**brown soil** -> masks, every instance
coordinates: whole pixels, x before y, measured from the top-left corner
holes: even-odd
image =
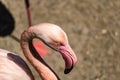
[[[51,50],[52,54],[49,55],[45,57],[46,62],[51,66],[60,77],[63,80],[120,80],[120,41],[120,0],[29,0],[31,1],[31,5],[32,15],[33,24],[38,24],[44,22],[48,22],[56,24],[62,27],[67,34],[69,39],[69,42],[71,46],[77,55],[78,61],[76,65],[70,74],[65,75],[63,72],[64,70],[64,62],[59,54]],[[20,47],[19,42],[20,36],[24,29],[28,27],[27,18],[25,7],[24,0],[1,0],[0,2],[6,9],[12,16],[11,20],[14,22],[10,23],[9,18],[5,17],[6,21],[9,23],[3,26],[0,22],[1,31],[4,26],[9,25],[9,24],[16,27],[12,27],[11,32],[5,34],[4,37],[0,37],[0,48],[2,48],[10,51],[15,52],[19,55],[24,58]],[[31,68],[35,76],[36,80],[39,80],[38,74],[35,71],[31,66]],[[6,15],[2,16],[3,17]]]

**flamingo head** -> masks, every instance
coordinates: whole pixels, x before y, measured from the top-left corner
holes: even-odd
[[[68,42],[68,40],[66,34],[61,28],[56,25],[48,23],[44,23],[37,25],[35,30],[33,29],[34,31],[33,32],[37,33],[36,36],[36,37],[40,39],[46,44],[53,49],[59,52],[62,56],[65,62],[65,68],[64,73],[66,74],[70,72],[75,64],[77,60],[76,56],[74,52],[71,48]]]

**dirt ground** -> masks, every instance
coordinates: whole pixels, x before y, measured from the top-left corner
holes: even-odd
[[[30,0],[31,5],[32,15],[33,24],[38,24],[43,22],[47,22],[56,24],[62,27],[67,34],[69,39],[69,42],[71,46],[77,55],[78,61],[72,72],[66,75],[63,73],[64,69],[64,62],[61,57],[58,53],[51,50],[50,51],[54,54],[49,54],[44,58],[49,65],[54,69],[56,73],[60,76],[61,80],[120,80],[120,27],[120,0]],[[0,17],[4,18],[3,19],[2,22],[0,19],[0,48],[6,49],[16,53],[25,59],[23,56],[19,43],[20,36],[23,30],[28,27],[27,17],[25,7],[24,0],[1,0],[0,2],[0,12],[3,8],[1,6],[4,6],[6,10],[5,13],[0,13]],[[38,75],[32,67],[31,68],[36,79],[36,80],[40,79]],[[5,16],[8,16],[4,14],[9,14],[9,18]],[[6,26],[10,26],[7,28],[11,28],[6,30]]]

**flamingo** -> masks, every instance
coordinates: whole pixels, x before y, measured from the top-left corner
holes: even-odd
[[[47,64],[43,59],[38,53],[33,45],[34,41],[33,39],[37,38],[47,45],[47,46],[60,53],[62,56],[65,62],[65,68],[64,73],[66,74],[70,72],[73,68],[77,61],[77,58],[74,52],[71,48],[68,42],[67,36],[65,32],[58,26],[54,24],[48,23],[43,23],[30,27],[27,29],[22,33],[20,42],[23,53],[26,58],[36,70],[41,78],[43,80],[60,80],[60,79],[57,75]],[[6,50],[0,49],[0,80],[34,80],[34,78],[32,73],[27,65],[23,59],[14,53],[11,52]]]

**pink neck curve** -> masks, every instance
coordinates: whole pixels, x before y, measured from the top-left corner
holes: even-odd
[[[36,70],[39,74],[42,79],[43,80],[60,80],[58,76],[56,74],[45,62],[40,55],[38,55],[37,51],[35,49],[35,47],[34,49],[32,42],[33,44],[33,38],[35,38],[37,37],[33,34],[36,34],[32,32],[28,30],[29,31],[26,31],[22,34],[21,39],[21,45],[23,52],[25,56],[32,65]]]

